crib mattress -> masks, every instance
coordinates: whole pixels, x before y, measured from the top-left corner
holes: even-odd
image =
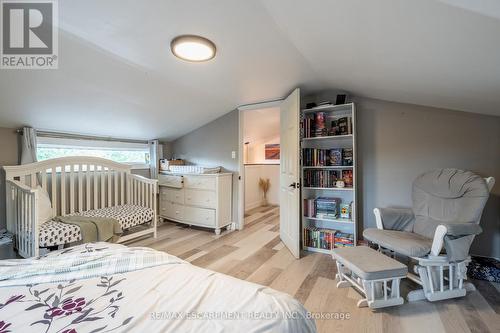
[[[75,215],[93,217],[98,217],[113,218],[118,220],[123,230],[152,221],[154,214],[153,210],[149,208],[135,205],[122,205],[120,206],[111,207],[72,214],[70,215]],[[82,240],[81,229],[77,226],[54,221],[48,221],[40,226],[40,234],[39,247],[45,247],[62,245]]]

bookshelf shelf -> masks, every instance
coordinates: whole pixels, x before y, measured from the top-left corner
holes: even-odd
[[[341,219],[343,218],[334,219],[320,218],[304,216],[305,219],[317,221],[321,221],[328,222],[345,224],[350,225],[354,225],[354,223],[352,220],[348,219]]]
[[[308,190],[320,190],[337,191],[354,191],[354,188],[340,188],[332,187],[334,188],[328,187],[303,187],[303,189]]]
[[[350,209],[351,215],[349,219],[339,218],[333,219],[302,216],[303,250],[330,254],[331,250],[307,246],[313,244],[319,240],[324,241],[322,230],[334,230],[334,237],[355,245],[357,241],[357,187],[356,126],[356,111],[354,103],[340,105],[328,105],[302,110],[301,115],[302,124],[301,145],[301,183],[307,185],[301,188],[304,215],[314,215],[321,210],[325,213],[335,209]],[[341,179],[350,187],[334,187],[335,181]],[[327,133],[336,135],[313,136]],[[337,202],[336,207],[334,203],[328,204],[329,200]],[[332,165],[319,165],[317,164],[334,164]],[[351,165],[337,165],[339,164],[353,164]],[[310,213],[312,209],[315,213]]]
[[[348,104],[334,105],[326,105],[308,109],[304,109],[301,111],[305,114],[318,112],[322,112],[343,111],[349,111],[353,109],[354,107],[354,103],[346,103]]]
[[[325,249],[312,247],[308,247],[304,246],[303,249],[307,251],[313,252],[317,252],[327,254],[331,254],[332,252],[332,250]]]
[[[340,135],[328,136],[324,136],[308,137],[302,138],[303,141],[316,140],[351,140],[353,136],[352,134],[347,134],[349,135]]]
[[[303,166],[303,169],[327,169],[338,170],[347,169],[351,169],[354,167],[352,166]]]

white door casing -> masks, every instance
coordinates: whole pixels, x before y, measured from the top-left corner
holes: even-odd
[[[297,88],[282,102],[280,116],[280,222],[280,237],[284,244],[297,259],[300,255],[300,179],[299,156],[299,134],[300,90]]]

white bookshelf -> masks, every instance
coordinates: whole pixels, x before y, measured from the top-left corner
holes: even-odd
[[[346,117],[352,117],[352,134],[344,135],[313,137],[304,138],[302,132],[301,143],[301,182],[304,186],[304,172],[307,170],[336,170],[341,173],[344,170],[352,170],[353,176],[353,186],[349,188],[326,187],[301,186],[301,205],[304,199],[310,199],[320,197],[333,197],[341,199],[342,203],[348,203],[353,202],[351,215],[350,219],[341,218],[329,219],[305,216],[301,209],[302,219],[301,217],[302,225],[301,231],[303,234],[305,226],[315,226],[319,228],[332,229],[352,234],[354,238],[355,245],[357,241],[357,224],[358,220],[357,207],[357,193],[358,183],[357,172],[356,125],[356,111],[354,103],[349,103],[341,105],[325,106],[301,110],[301,120],[305,117],[310,117],[315,113],[320,112],[324,112],[328,119]],[[338,148],[353,148],[353,166],[308,166],[304,165],[303,154],[303,148],[331,149]],[[323,249],[306,246],[302,244],[303,250],[308,251],[324,253],[331,253],[331,251]],[[330,128],[329,122],[326,129]]]

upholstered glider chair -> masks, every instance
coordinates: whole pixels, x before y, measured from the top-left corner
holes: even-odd
[[[375,208],[374,212],[376,220],[377,228],[366,229],[363,233],[364,238],[378,245],[380,250],[390,254],[406,256],[415,264],[413,267],[414,273],[409,273],[407,277],[421,285],[422,289],[411,291],[408,295],[408,301],[425,299],[432,301],[465,296],[467,290],[474,290],[474,285],[465,282],[467,265],[470,261],[469,249],[474,237],[482,231],[479,224],[482,212],[495,181],[492,177],[485,179],[469,171],[454,169],[438,169],[421,174],[413,183],[412,195],[413,209],[389,208]]]

